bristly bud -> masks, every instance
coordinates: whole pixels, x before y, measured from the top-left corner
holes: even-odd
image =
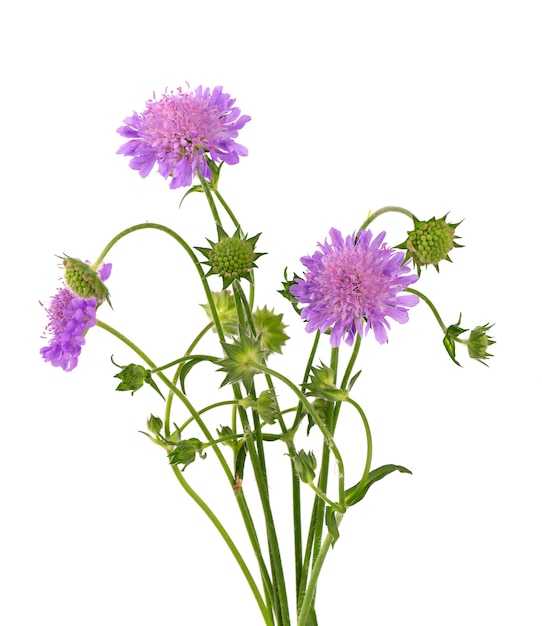
[[[272,424],[274,423],[279,412],[278,402],[275,394],[270,388],[262,391],[254,405],[262,421],[268,424]]]
[[[348,392],[337,387],[335,383],[335,376],[333,370],[322,363],[320,367],[316,366],[312,366],[311,381],[305,388],[309,391],[308,395],[324,399],[330,401],[344,401],[348,399]]]
[[[219,370],[228,373],[221,386],[224,386],[241,380],[247,389],[250,388],[254,375],[260,371],[254,366],[263,364],[265,359],[265,353],[262,348],[260,338],[251,336],[241,327],[239,337],[232,344],[224,343],[221,344],[227,357],[217,362],[220,366]]]
[[[455,230],[461,222],[453,224],[446,222],[447,214],[440,219],[432,218],[427,221],[421,221],[414,217],[414,230],[408,232],[406,241],[395,247],[406,250],[405,262],[412,259],[419,276],[422,266],[433,265],[439,271],[438,263],[444,260],[451,261],[448,254],[454,247],[463,247],[456,242]]]
[[[234,297],[229,290],[224,290],[212,293],[213,300],[223,331],[226,336],[238,335],[238,320]],[[203,307],[210,321],[214,323],[209,304],[202,304]],[[213,326],[213,331],[216,332],[216,326]]]
[[[94,270],[86,263],[76,258],[65,256],[63,259],[63,264],[65,268],[65,282],[72,292],[82,298],[87,299],[95,296],[97,307],[105,300],[110,304],[109,291],[102,281],[98,272]]]
[[[151,371],[146,369],[142,366],[137,364],[132,364],[123,367],[116,364],[111,357],[112,362],[122,370],[113,377],[121,379],[121,383],[117,386],[116,390],[121,391],[131,391],[132,395],[146,383],[150,385],[163,399],[164,397],[162,393],[152,377]]]
[[[468,351],[470,357],[487,366],[486,360],[493,355],[487,352],[488,347],[496,343],[496,341],[486,333],[494,326],[487,324],[483,326],[478,326],[473,329],[470,334],[467,343]]]
[[[252,269],[256,267],[255,261],[265,253],[255,253],[255,246],[260,234],[250,238],[242,237],[238,226],[233,236],[229,237],[221,226],[217,224],[218,236],[218,242],[214,243],[208,240],[212,248],[195,248],[207,258],[206,263],[212,268],[208,271],[207,276],[214,274],[220,275],[223,280],[223,286],[225,290],[234,280],[246,279],[252,281]]]
[[[182,471],[184,471],[188,465],[194,461],[196,457],[196,452],[202,459],[206,458],[206,454],[204,451],[203,443],[196,438],[181,439],[168,454],[169,460],[171,465],[183,465]]]
[[[315,470],[317,466],[317,461],[313,451],[307,452],[301,450],[292,457],[293,462],[296,473],[299,475],[300,480],[311,485],[315,477]]]
[[[274,309],[268,310],[265,305],[263,309],[257,308],[253,315],[256,332],[260,338],[263,349],[269,353],[282,353],[282,347],[290,337],[284,331],[286,325],[282,322],[283,314],[274,314]]]

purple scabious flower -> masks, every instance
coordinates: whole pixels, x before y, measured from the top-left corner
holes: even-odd
[[[290,288],[290,293],[302,304],[308,304],[301,310],[301,317],[307,321],[306,332],[317,330],[325,331],[331,328],[331,346],[338,347],[342,338],[350,346],[353,342],[355,333],[366,334],[372,329],[377,340],[381,345],[387,341],[387,331],[390,327],[388,317],[402,324],[408,321],[407,307],[415,306],[419,300],[417,296],[410,294],[399,295],[400,292],[418,279],[417,275],[410,273],[411,268],[403,264],[405,254],[383,244],[385,232],[380,233],[372,242],[372,231],[366,230],[344,238],[338,230],[331,228],[330,233],[331,243],[318,244],[320,250],[300,260],[307,269],[303,278],[296,277],[295,283]]]
[[[81,348],[85,343],[85,335],[88,329],[96,324],[96,316],[97,302],[96,297],[84,298],[78,296],[64,284],[52,298],[49,306],[46,310],[49,320],[45,330],[51,337],[48,345],[40,349],[40,353],[46,362],[50,362],[55,367],[60,367],[67,372],[72,370],[77,366]],[[103,264],[98,271],[101,280],[106,280],[111,272],[112,264]]]
[[[248,150],[233,140],[238,136],[238,132],[252,118],[240,114],[239,108],[233,106],[236,101],[219,86],[211,90],[200,86],[192,92],[184,93],[179,87],[177,94],[165,93],[159,101],[148,101],[146,110],[139,114],[135,113],[124,120],[124,125],[116,131],[131,140],[121,146],[117,153],[132,157],[129,167],[139,171],[141,177],[145,178],[157,163],[159,172],[165,179],[171,176],[170,189],[191,185],[196,172],[211,181],[211,171],[207,159],[207,154],[215,163],[237,164],[240,156],[248,155]]]

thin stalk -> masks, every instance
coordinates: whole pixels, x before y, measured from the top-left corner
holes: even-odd
[[[190,486],[177,466],[172,465],[172,469],[179,482],[187,493],[198,505],[204,512],[213,524],[229,548],[242,571],[255,598],[267,626],[274,626],[273,618],[263,599],[246,563],[230,536],[214,513],[204,501]]]
[[[297,626],[307,626],[313,603],[318,579],[324,562],[333,540],[332,534],[328,533],[322,545],[312,569],[311,574],[301,608],[298,614],[298,619]],[[337,527],[341,523],[343,515],[339,511],[336,515]]]
[[[425,302],[429,307],[433,313],[438,323],[444,334],[448,333],[447,332],[447,328],[437,310],[429,298],[422,293],[412,288],[408,287],[403,291],[411,293],[417,296]]]
[[[366,229],[376,218],[383,214],[390,212],[394,212],[403,214],[412,219],[414,219],[414,216],[412,212],[408,210],[401,207],[393,206],[386,206],[370,214],[360,227],[356,236],[359,236],[359,232]]]
[[[249,508],[243,495],[239,494],[236,498],[250,541],[255,553],[260,569],[265,590],[267,597],[272,593],[273,587],[270,580],[266,565],[264,561],[255,526],[251,517]],[[157,374],[162,381],[169,389],[174,394],[181,400],[196,421],[209,442],[214,441],[209,431],[195,409],[191,404],[186,397],[160,370]],[[152,361],[138,346],[121,333],[101,320],[97,320],[97,326],[107,331],[119,339],[134,351],[151,368],[155,370],[156,366]],[[223,455],[217,445],[213,443],[212,447],[231,486],[233,483],[233,476]]]

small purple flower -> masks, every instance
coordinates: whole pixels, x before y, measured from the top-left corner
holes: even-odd
[[[410,274],[411,268],[403,264],[405,254],[383,244],[385,232],[380,233],[373,241],[371,231],[360,231],[357,236],[349,235],[345,240],[339,231],[333,228],[329,231],[331,243],[318,244],[320,251],[300,259],[307,269],[303,278],[296,278],[296,282],[290,288],[291,294],[302,304],[307,304],[300,316],[307,321],[306,332],[317,330],[325,331],[331,328],[331,346],[338,347],[342,338],[351,346],[356,332],[362,335],[365,323],[365,335],[371,328],[380,345],[387,341],[386,328],[390,328],[388,317],[400,323],[408,321],[407,307],[416,306],[419,297],[409,294],[397,295],[417,279],[416,274]]]
[[[234,164],[239,163],[239,157],[248,155],[247,149],[234,141],[239,131],[251,118],[245,114],[241,116],[239,108],[234,107],[235,100],[219,86],[212,90],[199,86],[195,91],[184,93],[179,87],[177,94],[165,93],[159,101],[148,101],[146,110],[139,114],[135,113],[124,121],[124,125],[116,131],[131,140],[121,146],[117,153],[132,157],[129,167],[139,171],[141,177],[145,178],[157,163],[159,172],[165,179],[171,176],[170,189],[191,185],[196,172],[211,181],[211,171],[206,158],[208,154],[213,161]]]
[[[45,330],[51,337],[48,345],[40,349],[40,353],[46,362],[50,362],[55,367],[59,366],[67,372],[72,370],[77,366],[81,348],[85,343],[85,335],[88,329],[96,325],[96,317],[97,301],[95,297],[85,299],[76,295],[64,284],[52,298],[49,306],[46,310],[49,320]],[[101,280],[106,280],[111,272],[112,264],[104,264],[98,271]]]

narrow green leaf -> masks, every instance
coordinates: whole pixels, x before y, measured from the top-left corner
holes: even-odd
[[[387,464],[369,472],[366,481],[362,484],[362,480],[352,487],[346,490],[345,497],[347,506],[352,506],[364,498],[367,492],[372,485],[394,471],[398,471],[404,473],[412,474],[412,472],[406,468],[402,466],[391,464]]]

